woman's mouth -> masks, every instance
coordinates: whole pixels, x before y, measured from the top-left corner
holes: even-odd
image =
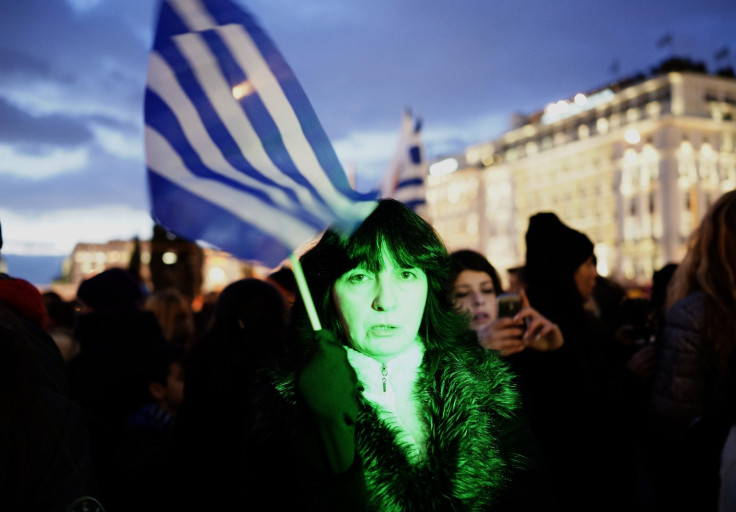
[[[399,330],[398,326],[390,324],[376,324],[371,326],[369,330],[372,335],[379,337],[386,337],[394,335]]]
[[[474,314],[472,318],[472,322],[477,323],[482,323],[487,321],[490,317],[487,313],[483,312],[479,312],[479,313]]]

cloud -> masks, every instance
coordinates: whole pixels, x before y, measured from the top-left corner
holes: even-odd
[[[46,75],[51,72],[51,68],[47,60],[39,58],[27,52],[20,50],[0,47],[0,62],[2,62],[3,72],[0,76],[0,83],[22,79],[32,76]]]
[[[399,142],[400,130],[398,115],[395,126],[386,130],[375,130],[353,131],[348,136],[333,141],[333,147],[344,167],[354,169],[356,176],[356,189],[363,191],[372,190],[376,188]],[[464,120],[459,123],[444,123],[434,124],[424,123],[421,134],[428,160],[433,160],[441,156],[463,152],[469,143],[486,140],[489,134],[500,134],[507,123],[506,116],[494,114],[486,115],[481,114]],[[414,113],[422,118],[421,111]]]
[[[127,240],[137,236],[143,239],[151,238],[153,223],[149,213],[122,205],[112,205],[107,207],[65,209],[33,216],[19,215],[15,211],[0,208],[0,221],[2,225],[4,243],[3,254],[62,255],[70,255],[77,242],[100,243],[115,239]]]
[[[66,3],[70,5],[77,13],[82,13],[99,6],[101,0],[66,0]]]
[[[93,128],[98,143],[106,152],[117,157],[133,160],[138,162],[142,165],[144,158],[144,148],[142,130],[132,133],[128,133],[125,131],[101,125],[97,125]]]
[[[63,146],[77,146],[92,140],[92,134],[85,124],[76,118],[60,114],[42,115],[33,115],[17,107],[0,97],[0,136],[0,140],[6,143],[37,144],[51,144]]]
[[[114,157],[98,147],[91,147],[87,152],[87,163],[78,169],[50,175],[44,179],[29,179],[27,176],[0,172],[0,206],[29,215],[36,215],[40,212],[77,207],[85,207],[94,208],[108,204],[125,204],[136,209],[149,210],[149,203],[145,164],[141,161]]]
[[[87,165],[88,159],[87,150],[83,148],[65,149],[56,147],[51,149],[46,154],[25,154],[17,152],[12,146],[0,145],[0,174],[13,174],[32,181],[39,180],[81,169]]]

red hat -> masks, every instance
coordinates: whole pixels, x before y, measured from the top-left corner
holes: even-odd
[[[9,306],[43,329],[45,329],[46,313],[41,293],[36,287],[27,281],[19,278],[10,278],[6,279],[0,279],[0,300],[4,300]]]

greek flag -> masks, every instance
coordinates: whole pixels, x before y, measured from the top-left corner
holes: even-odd
[[[421,122],[413,118],[411,112],[406,110],[403,115],[401,125],[401,131],[398,145],[381,182],[380,193],[381,197],[390,197],[400,201],[419,214],[423,216],[426,203],[425,180],[427,169],[423,146],[420,134]]]
[[[344,171],[305,94],[285,60],[250,14],[229,0],[165,0],[161,3],[154,44],[149,60],[145,101],[145,147],[153,218],[170,231],[187,239],[206,242],[239,258],[260,261],[274,268],[293,251],[331,225],[348,232],[353,229],[376,207],[372,197],[351,190]]]

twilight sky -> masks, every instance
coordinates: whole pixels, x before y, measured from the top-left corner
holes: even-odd
[[[709,70],[736,63],[736,0],[561,0],[554,2],[539,0],[256,0],[239,2],[251,10],[293,68],[344,165],[356,168],[358,189],[373,189],[396,146],[402,110],[408,106],[423,119],[423,136],[430,159],[494,137],[506,130],[513,112],[532,113],[557,100],[604,85],[613,79],[648,70],[673,54],[704,62]],[[151,229],[143,150],[143,98],[148,53],[153,35],[157,5],[154,0],[0,0],[0,211],[6,254],[69,254],[77,241],[99,242],[115,238],[150,237]],[[715,53],[727,46],[731,54],[717,63]],[[656,44],[668,33],[672,42],[665,46]]]

